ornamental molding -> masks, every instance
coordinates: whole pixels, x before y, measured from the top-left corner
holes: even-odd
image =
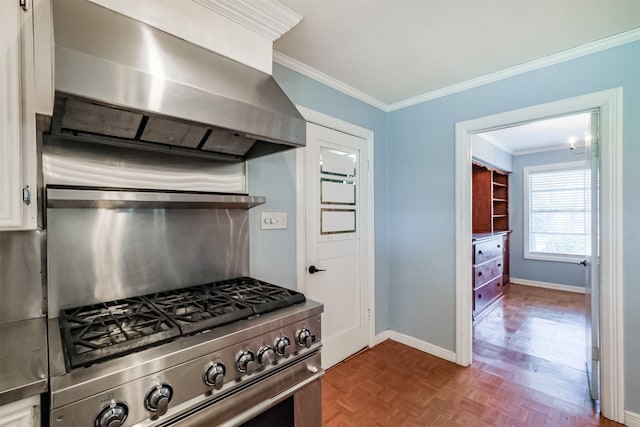
[[[286,33],[295,26],[302,20],[302,16],[293,11],[275,0],[245,0],[241,1],[233,0],[191,0],[196,3],[213,11],[226,18],[243,26],[248,29],[269,39],[273,42]]]

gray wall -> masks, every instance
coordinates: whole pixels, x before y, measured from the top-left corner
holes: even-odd
[[[560,284],[585,287],[585,268],[576,263],[556,262],[528,259],[524,259],[524,194],[523,171],[524,167],[585,160],[585,154],[573,154],[568,148],[564,150],[559,150],[513,156],[513,172],[510,177],[509,196],[510,224],[512,230],[510,242],[510,274],[512,278],[516,278]]]
[[[640,340],[635,339],[640,321],[640,264],[635,259],[640,250],[640,192],[637,188],[640,178],[640,40],[614,48],[395,111],[386,114],[274,63],[274,75],[294,102],[373,130],[375,134],[376,306],[376,331],[390,329],[450,350],[455,350],[455,163],[454,159],[455,123],[617,87],[623,87],[623,151],[624,296],[626,409],[640,414]],[[252,161],[249,165],[250,188],[276,201],[281,193],[286,199],[267,209],[289,210],[291,222],[295,197],[295,183],[289,171],[294,161],[293,152]],[[295,229],[292,222],[285,232],[269,234],[257,232],[256,210],[252,215],[252,250],[263,252],[295,247]],[[261,275],[280,274],[290,286],[295,286],[295,257],[288,258],[294,251],[287,250],[288,257],[273,255],[273,264],[259,266],[252,263],[252,274]],[[270,175],[266,182],[256,182],[256,172]],[[282,181],[271,178],[273,171]]]
[[[640,264],[635,259],[640,250],[640,192],[637,187],[640,179],[640,40],[600,52],[389,113],[388,118],[389,155],[387,160],[389,173],[388,194],[389,217],[388,235],[391,329],[450,350],[455,350],[455,170],[455,123],[613,88],[623,87],[623,144],[624,156],[623,167],[624,277],[625,367],[626,409],[640,413],[640,340],[635,339],[640,321]]]
[[[296,210],[295,169],[295,151],[290,151],[248,161],[249,190],[252,194],[267,196],[267,204],[251,210],[250,221],[251,272],[253,276],[296,288],[296,257],[295,214]],[[367,104],[350,97],[278,64],[274,63],[273,76],[294,103],[374,131],[374,167],[375,259],[376,332],[380,332],[389,328],[388,300],[389,296],[387,237],[387,186],[388,176],[386,162],[387,156],[386,113]],[[284,211],[288,213],[288,230],[260,230],[260,211]]]

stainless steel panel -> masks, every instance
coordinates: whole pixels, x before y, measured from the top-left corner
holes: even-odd
[[[163,190],[220,192],[227,193],[246,193],[246,178],[244,164],[234,163],[174,155],[127,148],[113,147],[85,142],[73,142],[63,141],[50,137],[46,137],[43,149],[43,172],[44,184],[71,185],[102,187],[158,189]]]
[[[153,209],[173,208],[184,209],[247,209],[266,203],[266,197],[226,194],[165,192],[157,191],[148,192],[144,191],[126,191],[118,190],[85,188],[81,189],[73,188],[46,188],[47,208],[124,208]]]
[[[0,232],[0,323],[10,322],[43,316],[43,281],[42,277],[43,261],[43,250],[45,232],[38,230],[33,231],[10,231]]]
[[[127,297],[248,275],[249,271],[248,210],[160,209],[65,209],[49,208],[47,212],[48,236],[47,252],[48,260],[49,316],[56,317],[61,309],[75,307]]]
[[[46,320],[42,317],[39,318],[0,324],[0,405],[2,405],[28,397],[47,392],[48,380]]]
[[[53,5],[55,36],[56,91],[85,98],[115,106],[194,122],[257,136],[276,148],[247,152],[248,157],[297,146],[304,146],[306,137],[306,123],[295,107],[271,76],[168,34],[142,23],[86,1],[70,0],[57,0]]]

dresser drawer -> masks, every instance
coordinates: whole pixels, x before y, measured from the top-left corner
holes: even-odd
[[[503,271],[503,257],[501,256],[490,261],[477,265],[473,267],[474,281],[474,288],[478,288],[488,281],[492,280],[498,276],[502,275]]]
[[[478,313],[484,309],[487,305],[494,301],[498,298],[502,296],[502,276],[501,276],[487,283],[483,287],[477,288],[474,292],[474,313]]]
[[[474,248],[474,264],[480,264],[484,262],[492,259],[502,255],[503,251],[503,239],[501,235],[499,235],[494,238],[487,240],[475,243]]]

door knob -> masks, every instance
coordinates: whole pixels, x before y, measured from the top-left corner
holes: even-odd
[[[317,273],[318,272],[325,271],[327,270],[317,268],[313,265],[311,265],[310,267],[309,265],[308,272],[311,274]]]

